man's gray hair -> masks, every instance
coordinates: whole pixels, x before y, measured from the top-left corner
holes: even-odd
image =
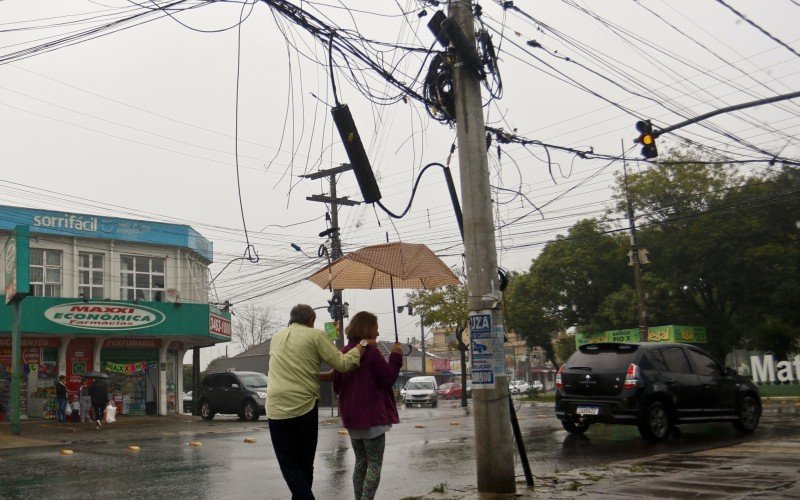
[[[298,304],[291,309],[290,314],[289,324],[298,323],[303,325],[307,325],[312,322],[316,319],[316,314],[312,308],[308,305],[304,304]]]

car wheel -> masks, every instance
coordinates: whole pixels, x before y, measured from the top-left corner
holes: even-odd
[[[243,404],[242,411],[242,418],[247,421],[254,421],[258,420],[259,416],[258,409],[255,404],[252,400],[248,400]]]
[[[570,434],[582,434],[588,430],[590,424],[585,422],[576,422],[565,420],[561,420],[562,427]]]
[[[437,401],[434,401],[431,405],[432,408],[436,408],[438,403]]]
[[[738,420],[733,422],[734,427],[740,432],[747,433],[751,433],[757,428],[760,417],[760,409],[758,404],[754,398],[747,396],[739,400],[738,411]]]
[[[410,409],[408,408],[412,408],[412,405],[411,404],[406,402],[405,404],[405,408]]]
[[[205,420],[210,420],[214,418],[215,414],[212,410],[210,403],[206,400],[201,402],[200,411],[201,417]]]
[[[661,402],[654,402],[649,405],[643,416],[643,420],[639,423],[638,428],[641,435],[647,439],[656,442],[664,440],[669,434],[670,430],[670,418],[667,410]]]

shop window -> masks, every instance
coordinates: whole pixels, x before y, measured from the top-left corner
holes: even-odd
[[[61,297],[62,285],[62,252],[57,250],[30,248],[30,290],[32,295],[46,297]]]
[[[143,300],[148,301],[162,299],[165,286],[165,258],[130,256],[122,255],[120,259],[120,299],[125,300]]]
[[[79,253],[79,266],[78,273],[79,277],[78,284],[78,288],[79,296],[89,299],[104,299],[104,255],[91,253]]]

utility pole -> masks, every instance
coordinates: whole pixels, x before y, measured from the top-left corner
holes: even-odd
[[[503,313],[496,305],[500,300],[494,227],[484,121],[479,78],[472,65],[465,64],[470,54],[459,53],[454,72],[454,87],[461,190],[463,205],[464,239],[470,316],[490,313],[492,331],[495,336],[502,333]],[[473,379],[473,392],[477,481],[479,493],[507,494],[516,492],[510,408],[508,402],[508,381],[505,370],[495,370],[493,388],[480,388]],[[449,15],[462,30],[470,48],[475,52],[475,35],[473,14],[470,0],[450,0]],[[504,356],[502,347],[493,356]]]
[[[424,326],[424,314],[420,314],[421,339],[421,349],[423,362],[422,365],[422,374],[423,376],[427,374],[426,361],[425,337]]]
[[[323,202],[330,205],[331,221],[331,228],[322,232],[320,236],[329,234],[331,238],[331,252],[330,259],[334,261],[342,256],[340,233],[338,223],[338,209],[339,205],[354,206],[361,203],[345,197],[337,198],[336,175],[351,170],[352,166],[348,164],[343,164],[338,167],[300,176],[312,180],[319,179],[323,177],[329,177],[330,185],[330,195],[313,195],[305,198],[310,201]],[[343,324],[344,314],[344,305],[342,301],[342,289],[333,289],[331,302],[333,306],[334,316],[333,320],[339,326],[340,330],[336,340],[336,346],[341,349],[344,344],[343,338],[344,334]]]
[[[631,200],[628,187],[627,163],[625,158],[624,143],[622,154],[627,212],[627,216],[629,221],[631,249],[630,254],[631,262],[633,267],[635,287],[637,299],[637,306],[638,328],[641,341],[646,341],[648,333],[643,288],[641,277],[641,271],[639,253],[636,236],[636,229]]]

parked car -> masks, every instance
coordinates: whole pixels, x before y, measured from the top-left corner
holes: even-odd
[[[192,413],[192,402],[193,396],[192,391],[184,393],[182,397],[182,409],[183,413]]]
[[[514,380],[509,382],[509,391],[513,394],[525,394],[529,388],[529,384],[523,380]]]
[[[463,392],[462,387],[460,383],[447,383],[440,385],[437,391],[439,398],[444,399],[460,399]]]
[[[556,414],[566,431],[577,434],[583,433],[594,423],[622,424],[637,425],[641,436],[654,441],[664,440],[677,425],[687,423],[729,421],[739,432],[750,433],[757,429],[762,408],[758,389],[748,378],[738,375],[734,369],[724,367],[699,347],[686,344],[652,343],[600,343],[581,346],[558,371],[556,378]]]
[[[203,419],[210,420],[214,418],[215,414],[236,414],[242,419],[250,421],[258,420],[260,415],[266,415],[266,404],[268,379],[266,375],[256,372],[232,372],[215,373],[207,375],[202,381],[199,396],[200,413]]]
[[[407,409],[417,404],[421,406],[428,404],[432,407],[436,407],[438,403],[438,399],[437,392],[438,384],[433,376],[422,376],[418,377],[412,377],[407,383],[404,389],[403,400]]]
[[[540,392],[544,390],[544,386],[540,380],[535,380],[531,381],[529,389],[533,389],[537,391],[538,392]]]

